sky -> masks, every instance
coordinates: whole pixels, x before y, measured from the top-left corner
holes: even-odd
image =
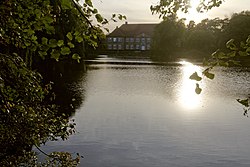
[[[133,23],[158,23],[162,20],[158,18],[158,15],[152,15],[150,10],[150,6],[155,4],[160,0],[92,0],[93,4],[98,10],[100,14],[109,19],[113,13],[126,15],[127,19],[127,22],[132,24]],[[229,17],[234,13],[243,11],[244,10],[250,10],[250,0],[225,0],[223,4],[219,8],[214,8],[208,12],[203,14],[198,14],[195,10],[195,8],[192,8],[189,14],[183,15],[185,14],[180,14],[179,17],[183,17],[187,18],[187,22],[194,20],[197,24],[203,19],[208,18],[212,19],[218,17],[222,18]],[[119,21],[116,23],[112,23],[114,22],[109,23],[108,27],[111,31],[117,27],[115,26],[120,26],[125,23],[125,21]],[[193,5],[197,4],[198,0],[191,0]]]

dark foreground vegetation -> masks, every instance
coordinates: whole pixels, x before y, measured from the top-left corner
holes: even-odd
[[[86,57],[88,51],[97,47],[99,41],[103,40],[104,34],[100,28],[109,23],[107,19],[103,18],[93,6],[91,0],[87,0],[81,3],[76,0],[29,0],[25,1],[15,0],[1,0],[0,5],[0,109],[0,166],[76,166],[79,162],[80,155],[73,155],[64,152],[46,153],[49,161],[38,162],[36,153],[31,149],[35,147],[39,150],[40,146],[48,141],[52,141],[60,139],[65,140],[70,135],[75,132],[75,123],[69,120],[74,106],[77,100],[73,98],[69,100],[71,103],[60,107],[58,102],[62,101],[59,97],[55,95],[57,84],[57,79],[49,76],[57,70],[58,62],[66,62],[68,69],[74,66]],[[114,15],[110,18],[113,20],[118,16],[118,19],[124,19],[123,15]],[[95,27],[92,23],[91,18],[96,20]],[[66,70],[59,73],[62,78]],[[60,110],[63,108],[69,111]],[[54,81],[54,85],[50,82]]]

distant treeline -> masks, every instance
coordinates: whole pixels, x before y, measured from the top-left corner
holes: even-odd
[[[225,51],[227,50],[226,46],[226,42],[231,39],[234,39],[236,44],[240,45],[241,41],[245,41],[250,33],[250,11],[243,11],[240,13],[236,13],[231,16],[231,18],[222,19],[218,18],[212,19],[205,19],[196,25],[194,21],[190,21],[188,25],[185,25],[184,19],[178,19],[175,17],[168,17],[157,26],[155,30],[153,38],[152,51],[152,59],[157,60],[174,60],[178,58],[197,59],[202,59],[210,55],[218,49]],[[250,59],[249,55],[246,59]]]

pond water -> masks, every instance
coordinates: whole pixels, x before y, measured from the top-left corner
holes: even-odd
[[[77,89],[85,98],[72,117],[76,122],[77,133],[70,137],[68,141],[50,142],[41,148],[46,152],[61,151],[77,152],[84,156],[80,165],[86,167],[161,167],[165,166],[178,167],[250,167],[250,118],[243,116],[243,106],[237,103],[236,99],[249,97],[250,87],[250,68],[217,68],[213,71],[216,75],[215,80],[204,79],[201,84],[202,92],[199,96],[194,93],[195,82],[190,80],[189,76],[195,71],[200,72],[203,68],[184,61],[176,65],[159,65],[143,63],[129,64],[88,64],[87,69],[78,82],[70,84],[69,89]]]

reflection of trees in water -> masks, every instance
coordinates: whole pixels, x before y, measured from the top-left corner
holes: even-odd
[[[69,62],[71,61],[63,62],[59,62],[55,63],[50,61],[45,63],[41,65],[39,65],[39,70],[44,78],[45,82],[53,82],[53,91],[55,94],[55,103],[59,106],[59,110],[63,113],[70,117],[75,111],[82,103],[84,100],[84,92],[83,88],[80,84],[84,80],[85,74],[85,66],[83,63]]]

